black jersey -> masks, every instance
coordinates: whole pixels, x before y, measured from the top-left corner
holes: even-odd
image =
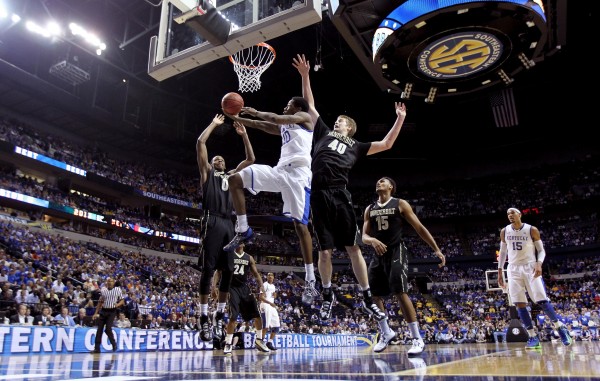
[[[386,204],[381,206],[376,202],[371,205],[368,216],[370,224],[370,235],[390,247],[398,245],[402,242],[402,234],[403,220],[399,208],[399,199],[395,198],[390,198]]]
[[[319,117],[315,126],[311,169],[313,174],[311,188],[313,190],[325,189],[346,186],[348,182],[349,173],[356,162],[361,158],[367,155],[372,143],[365,143],[359,142],[352,138],[340,134],[330,129],[323,121],[321,117]]]
[[[203,194],[203,198],[202,209],[219,215],[222,217],[228,217],[232,215],[233,207],[228,186],[225,188],[228,190],[223,190],[223,181],[229,176],[225,173],[216,171],[212,169],[207,173],[207,178],[202,188]]]
[[[238,286],[236,287],[242,286],[246,284],[248,279],[248,274],[251,268],[250,263],[250,255],[244,252],[241,255],[236,252],[233,252],[233,261],[234,267],[233,274],[231,282],[231,287]]]

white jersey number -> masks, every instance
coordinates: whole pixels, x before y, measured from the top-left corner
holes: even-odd
[[[339,154],[343,154],[345,151],[347,147],[347,145],[338,141],[339,140],[334,140],[327,146],[329,147],[333,150],[338,152]]]

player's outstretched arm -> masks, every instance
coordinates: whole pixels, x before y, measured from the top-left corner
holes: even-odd
[[[275,135],[280,135],[280,130],[278,125],[274,123],[269,122],[262,120],[257,120],[240,117],[239,115],[235,115],[225,114],[236,122],[240,123],[247,127],[258,129],[267,133]],[[242,108],[243,112],[245,111],[244,109],[250,109],[256,111],[255,109],[247,107],[249,108]],[[252,115],[250,112],[245,112],[245,114]]]
[[[212,168],[208,160],[208,155],[206,145],[208,139],[215,128],[223,123],[225,117],[221,114],[217,114],[210,123],[201,134],[197,140],[196,145],[197,157],[197,161],[199,169],[201,179],[201,183],[204,183],[206,180],[208,172]]]
[[[391,149],[397,138],[403,125],[406,115],[406,105],[400,102],[395,102],[395,110],[397,118],[393,126],[390,130],[386,135],[382,141],[376,141],[372,142],[371,146],[367,154],[368,155],[376,154],[376,153]]]
[[[297,54],[296,58],[293,58],[293,65],[298,71],[301,76],[302,80],[302,95],[307,101],[309,105],[309,109],[308,113],[310,114],[314,125],[319,117],[319,113],[316,109],[314,97],[311,86],[310,79],[310,62],[306,59],[304,54]]]
[[[242,137],[244,144],[246,156],[244,160],[238,164],[234,171],[231,171],[230,174],[238,172],[247,167],[251,165],[255,162],[255,157],[251,143],[244,125],[240,122],[234,121],[234,126],[236,130],[236,133]]]

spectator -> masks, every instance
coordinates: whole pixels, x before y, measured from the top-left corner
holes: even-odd
[[[42,308],[41,314],[34,317],[33,325],[37,326],[39,325],[43,326],[47,326],[52,325],[52,323],[54,319],[52,315],[52,310],[49,305],[44,305]]]
[[[118,317],[114,322],[114,326],[118,328],[131,328],[132,325],[130,319],[128,319],[124,312],[119,312]]]
[[[74,319],[70,314],[69,309],[67,306],[63,306],[62,308],[61,306],[61,313],[55,316],[54,320],[60,324],[65,325],[63,326],[75,327],[77,324]]]
[[[84,327],[91,327],[93,326],[91,316],[88,316],[85,308],[79,308],[77,316],[73,318],[77,326]]]
[[[12,324],[31,325],[32,323],[33,318],[29,315],[28,314],[28,309],[26,305],[24,304],[18,304],[17,314],[11,316],[10,319],[10,324]]]

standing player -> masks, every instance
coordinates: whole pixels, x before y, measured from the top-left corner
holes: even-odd
[[[117,344],[112,327],[118,312],[118,309],[125,304],[124,295],[121,288],[115,286],[115,280],[112,278],[107,278],[106,282],[106,286],[102,287],[100,291],[100,298],[92,319],[97,322],[97,328],[95,340],[95,349],[90,353],[100,353],[103,332],[106,334],[112,346],[114,353],[118,349]]]
[[[408,202],[402,199],[392,197],[396,189],[396,184],[391,178],[385,177],[377,181],[376,186],[378,200],[367,207],[365,211],[362,237],[364,244],[370,245],[375,249],[376,255],[372,260],[369,267],[369,278],[377,304],[383,311],[383,297],[393,293],[400,303],[400,308],[409,328],[413,341],[412,346],[407,352],[408,356],[420,354],[423,350],[425,345],[420,333],[415,309],[407,292],[409,288],[408,277],[408,261],[406,248],[403,242],[402,230],[405,221],[409,223],[423,240],[430,246],[436,256],[441,260],[440,267],[445,266],[445,258],[428,229],[423,226]],[[381,333],[380,340],[374,347],[375,352],[382,352],[397,334],[389,327],[386,319],[379,322]]]
[[[212,332],[208,315],[208,303],[212,278],[216,269],[220,269],[223,273],[219,288],[216,319],[217,328],[223,324],[224,310],[227,302],[233,266],[231,253],[225,252],[222,248],[234,235],[234,227],[231,219],[232,211],[232,203],[229,191],[228,178],[234,173],[252,164],[255,160],[253,150],[244,126],[240,124],[234,123],[237,132],[243,139],[246,157],[233,171],[226,172],[225,161],[222,156],[215,156],[209,164],[206,143],[215,128],[224,122],[224,115],[216,115],[209,126],[202,133],[199,137],[196,144],[197,158],[203,195],[203,209],[204,215],[202,219],[201,236],[202,243],[200,263],[202,267],[200,278],[200,336],[203,341],[212,341]]]
[[[263,318],[263,337],[266,337],[267,330],[269,333],[269,339],[266,345],[272,351],[276,351],[274,339],[276,334],[279,330],[281,325],[280,322],[279,312],[275,303],[275,299],[277,296],[277,289],[274,283],[274,273],[267,273],[267,281],[263,285],[259,297],[261,301],[260,307]]]
[[[242,242],[238,248],[233,252],[233,261],[234,267],[229,294],[229,319],[226,330],[224,353],[229,355],[232,351],[232,343],[237,323],[237,318],[240,314],[244,322],[249,322],[254,319],[254,326],[256,331],[255,347],[262,352],[271,352],[265,344],[263,340],[263,325],[256,298],[253,295],[248,284],[248,273],[251,272],[258,284],[259,290],[263,290],[263,282],[253,257],[244,251],[245,244]],[[216,278],[221,274],[219,270],[214,277]],[[214,282],[218,282],[217,278]]]
[[[503,228],[500,233],[500,255],[498,265],[498,284],[504,288],[503,269],[508,258],[507,274],[509,295],[516,308],[521,321],[529,333],[529,339],[526,345],[526,349],[537,349],[541,348],[539,337],[533,325],[531,316],[527,308],[527,293],[533,302],[538,304],[551,321],[553,326],[557,330],[564,345],[568,346],[572,344],[572,340],[567,329],[559,318],[548,298],[542,278],[542,265],[546,255],[539,231],[536,227],[521,221],[521,212],[517,209],[512,207],[507,210],[507,214],[510,224]]]
[[[331,291],[332,268],[332,252],[334,248],[345,249],[349,255],[354,273],[363,292],[363,311],[375,317],[378,321],[384,319],[385,315],[372,300],[367,273],[367,266],[357,242],[359,232],[351,195],[347,189],[350,171],[359,159],[390,149],[393,145],[400,131],[406,116],[406,106],[401,103],[395,103],[396,121],[383,140],[365,143],[356,140],[352,138],[357,128],[354,120],[344,115],[340,115],[335,122],[333,131],[329,129],[316,110],[309,77],[310,65],[303,55],[298,55],[293,64],[301,75],[304,95],[309,103],[309,112],[315,126],[315,132],[312,157],[312,169],[313,173],[311,203],[312,220],[319,247],[319,261],[318,266],[323,288],[323,304],[320,310],[321,320],[329,320],[335,300],[335,294]]]
[[[274,135],[280,135],[282,139],[280,158],[275,167],[254,164],[236,174],[230,178],[230,188],[237,217],[236,236],[224,249],[232,251],[242,242],[251,239],[253,235],[252,229],[248,226],[244,193],[244,187],[254,194],[263,191],[281,193],[283,201],[283,214],[292,218],[300,246],[303,258],[312,262],[312,238],[307,226],[309,217],[311,185],[311,161],[310,152],[312,147],[313,133],[313,125],[311,117],[307,112],[309,107],[307,101],[301,97],[293,97],[285,107],[282,115],[266,112],[261,112],[249,107],[241,108],[243,113],[263,120],[253,120],[240,117],[236,115],[229,115],[232,119],[242,123],[248,127],[255,128]],[[314,269],[307,272],[307,280],[314,284]],[[304,294],[311,294],[314,289],[310,290],[305,288]],[[303,300],[309,300],[303,294]]]

